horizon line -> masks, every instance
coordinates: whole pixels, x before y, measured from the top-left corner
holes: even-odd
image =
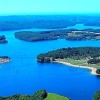
[[[37,15],[78,15],[76,14],[83,15],[99,15],[100,13],[100,12],[72,12],[62,13],[55,12],[51,13],[10,13],[6,14],[8,13],[0,14],[0,16],[29,16],[34,15],[32,16]]]

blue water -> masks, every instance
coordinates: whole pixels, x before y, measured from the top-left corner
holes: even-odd
[[[66,96],[72,98],[72,100],[92,100],[92,97],[95,91],[100,89],[100,78],[93,75],[91,75],[90,71],[87,69],[73,68],[75,67],[66,66],[62,64],[53,63],[47,64],[41,64],[36,62],[36,57],[38,54],[46,52],[52,50],[65,47],[70,47],[89,46],[100,46],[100,41],[69,41],[62,39],[50,41],[36,42],[27,42],[19,40],[14,37],[14,32],[17,32],[15,31],[6,31],[4,32],[0,32],[0,35],[3,34],[8,38],[6,39],[10,42],[8,44],[4,44],[0,45],[0,55],[7,55],[12,58],[10,63],[2,64],[0,64],[0,96],[7,96],[12,95],[17,93],[24,94],[32,94],[36,91],[40,89],[45,89],[49,92],[55,93]]]
[[[91,28],[96,29],[100,29],[100,27],[98,26],[85,26],[82,24],[77,24],[74,26],[70,26],[66,28],[77,29],[82,29]]]

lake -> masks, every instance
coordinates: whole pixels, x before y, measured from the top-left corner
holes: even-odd
[[[32,94],[36,91],[40,89],[45,89],[49,92],[56,93],[65,96],[69,97],[73,100],[92,100],[92,97],[95,92],[95,91],[100,89],[100,77],[95,76],[90,73],[90,70],[77,68],[72,67],[61,64],[53,63],[48,64],[48,63],[43,64],[37,63],[36,58],[38,54],[46,52],[60,48],[71,47],[90,46],[96,46],[100,47],[100,41],[93,40],[89,41],[69,41],[62,39],[50,41],[34,42],[27,42],[19,40],[14,37],[14,32],[17,32],[15,31],[1,31],[0,34],[1,36],[2,34],[6,36],[9,43],[7,44],[1,44],[0,47],[0,55],[6,55],[10,57],[11,58],[11,62],[4,64],[0,64],[0,96],[7,96],[15,94]],[[35,29],[35,32],[36,31],[40,30],[39,29]],[[34,29],[30,29],[30,30],[34,30]]]
[[[86,29],[91,28],[96,29],[100,29],[100,27],[98,26],[84,26],[84,24],[77,24],[74,26],[68,26],[67,28],[71,29],[69,28],[74,29],[85,29],[88,28]]]

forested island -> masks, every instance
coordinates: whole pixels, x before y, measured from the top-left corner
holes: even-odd
[[[10,58],[7,56],[0,56],[0,63],[5,63],[10,61]]]
[[[15,34],[14,34],[17,39],[18,37],[18,39],[31,42],[36,41],[51,40],[63,39],[70,40],[100,40],[100,29],[86,29],[82,30],[74,29],[60,29],[62,30],[57,30],[47,31],[39,32],[27,31],[23,31],[15,32]]]
[[[3,35],[1,36],[0,37],[0,44],[4,44],[9,42],[7,41],[5,36]]]
[[[40,91],[36,91],[33,95],[23,95],[17,94],[12,96],[6,97],[0,97],[0,100],[72,100],[66,97],[55,94],[51,93],[47,93],[47,91],[45,90],[38,90]]]
[[[100,47],[75,47],[73,48],[64,48],[56,50],[51,51],[47,53],[41,54],[37,56],[37,61],[41,63],[45,63],[54,62],[62,63],[70,66],[78,67],[87,68],[91,69],[93,74],[98,74],[99,76],[100,72]]]

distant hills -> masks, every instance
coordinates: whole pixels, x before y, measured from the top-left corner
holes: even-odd
[[[66,28],[68,26],[73,26],[77,24],[82,24],[92,26],[90,25],[95,26],[100,26],[100,15],[96,16],[97,15],[35,15],[31,16],[33,15],[26,16],[22,15],[24,16],[0,16],[0,29],[1,31],[12,30],[26,29],[29,28],[44,28],[53,29],[62,28]]]

